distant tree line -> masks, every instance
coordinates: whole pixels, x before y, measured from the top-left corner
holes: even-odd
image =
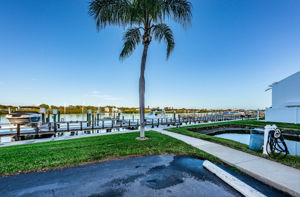
[[[100,106],[102,107],[92,106],[73,105],[65,106],[57,106],[53,105],[41,104],[34,107],[38,107],[43,108],[49,111],[50,110],[51,112],[54,108],[55,109],[59,110],[61,114],[74,114],[87,113],[88,110],[96,111],[98,110],[102,113],[108,112],[108,109],[110,113],[114,110],[119,110],[123,113],[139,113],[139,108],[135,107],[126,107],[106,106]],[[164,110],[168,113],[174,113],[172,112],[181,113],[205,113],[217,111],[226,111],[224,110],[219,110],[199,109],[183,108],[163,107],[165,108],[161,108]],[[0,114],[7,114],[9,108],[12,112],[18,110],[18,106],[8,105],[0,105]],[[149,105],[146,109],[145,107],[145,112],[148,113],[152,110],[154,109],[158,110],[162,109],[158,107],[156,108],[150,108]]]

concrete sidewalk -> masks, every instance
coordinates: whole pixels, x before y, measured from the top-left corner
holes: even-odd
[[[108,135],[121,134],[126,133],[137,132],[140,130],[128,130],[126,131],[117,131],[111,132],[99,133],[80,135],[68,136],[54,137],[37,139],[33,139],[27,140],[17,141],[5,143],[0,143],[0,148],[3,147],[19,145],[30,144],[45,142],[53,141],[57,141],[73,139],[85,138],[89,137],[100,136]]]
[[[269,160],[256,156],[240,151],[221,145],[203,140],[179,134],[171,132],[158,128],[156,131],[180,140],[197,148],[217,157],[226,163],[237,168],[243,172],[257,179],[278,189],[288,193],[294,196],[300,197],[300,170]]]

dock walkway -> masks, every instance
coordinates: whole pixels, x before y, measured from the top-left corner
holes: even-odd
[[[37,139],[43,135],[54,135],[58,133],[71,132],[83,131],[106,130],[109,132],[113,129],[126,129],[135,130],[139,128],[140,124],[140,119],[98,119],[93,118],[86,121],[79,121],[47,122],[43,122],[36,125],[29,126],[23,125],[12,125],[7,123],[3,124],[0,124],[0,137],[14,137],[16,141],[23,140],[27,136],[36,136]],[[171,117],[146,119],[145,125],[152,128],[164,126],[179,126],[183,124],[190,124],[215,122],[236,120],[253,118],[253,116],[248,116],[243,118],[238,115],[227,116],[218,114],[211,114],[207,115],[190,117],[177,117],[169,118]]]
[[[217,157],[226,163],[237,168],[243,172],[261,181],[274,187],[290,194],[294,196],[300,197],[300,170],[266,159],[256,156],[237,150],[218,144],[195,138],[171,132],[159,128],[157,129],[153,129],[161,133],[172,137],[180,140],[197,148]]]

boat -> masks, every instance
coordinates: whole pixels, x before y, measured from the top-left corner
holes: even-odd
[[[152,122],[152,119],[155,123],[156,122],[160,119],[164,119],[167,118],[166,113],[164,110],[152,110],[151,112],[145,115],[145,118],[147,123]]]
[[[19,109],[17,111],[9,113],[6,117],[10,123],[11,124],[18,124],[22,125],[33,124],[39,123],[41,119],[41,115],[39,112],[32,110],[35,109],[40,109],[37,107],[33,107],[26,106],[22,107],[19,107]],[[24,110],[25,109],[27,110]]]
[[[223,112],[223,115],[227,116],[240,115],[245,115],[245,113],[244,112],[236,111],[225,111],[227,112]]]

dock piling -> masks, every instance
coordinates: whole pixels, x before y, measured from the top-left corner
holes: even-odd
[[[20,124],[17,124],[17,128],[16,129],[17,133],[16,137],[16,141],[19,141],[20,139]]]

